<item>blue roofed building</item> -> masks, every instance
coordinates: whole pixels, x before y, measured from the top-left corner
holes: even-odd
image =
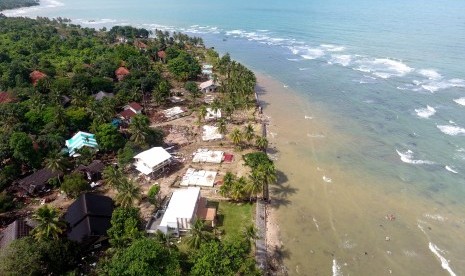
[[[67,140],[66,141],[66,146],[68,150],[69,155],[74,157],[78,154],[75,152],[85,146],[96,149],[98,148],[98,145],[94,134],[89,133],[80,131],[74,135],[71,139]]]

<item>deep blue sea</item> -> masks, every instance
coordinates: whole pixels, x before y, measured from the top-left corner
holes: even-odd
[[[71,18],[74,23],[99,29],[104,26],[128,24],[146,28],[185,32],[203,37],[208,46],[213,46],[221,53],[229,52],[233,57],[258,72],[271,76],[297,93],[302,99],[328,111],[328,118],[338,132],[353,139],[351,144],[334,144],[340,155],[323,157],[335,163],[343,155],[345,166],[351,165],[354,170],[378,179],[374,186],[394,182],[393,195],[421,197],[423,206],[435,206],[427,213],[423,208],[421,218],[404,222],[406,231],[416,231],[425,238],[424,249],[411,249],[396,245],[397,252],[393,249],[383,251],[387,256],[372,258],[378,268],[391,261],[399,266],[394,275],[410,275],[422,271],[408,268],[408,262],[394,260],[396,252],[419,266],[423,265],[433,274],[465,274],[465,258],[462,254],[465,247],[465,237],[454,237],[448,226],[465,234],[465,95],[465,1],[453,0],[393,0],[389,1],[371,0],[329,0],[325,1],[303,0],[275,1],[241,0],[229,1],[197,0],[158,1],[150,0],[118,1],[102,0],[98,1],[42,0],[42,6],[4,12],[10,16],[42,16]],[[341,251],[342,260],[337,263],[332,253],[326,254],[330,263],[321,264],[328,269],[317,268],[320,264],[311,262],[310,256],[291,255],[288,266],[300,266],[300,270],[289,267],[290,274],[313,275],[335,274],[389,274],[390,269],[363,269],[359,261],[350,259],[349,255]],[[445,224],[443,232],[431,234],[424,229],[428,221],[441,229],[441,223]],[[306,252],[292,246],[292,235],[283,230],[284,242],[289,241],[289,252]],[[302,110],[308,118],[315,115],[313,110]]]

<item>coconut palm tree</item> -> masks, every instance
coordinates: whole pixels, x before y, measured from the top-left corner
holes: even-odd
[[[249,177],[248,181],[245,187],[244,186],[245,191],[249,194],[250,201],[260,193],[262,192],[264,187],[265,177],[262,172],[257,170],[253,170]]]
[[[245,227],[242,229],[242,235],[244,238],[245,239],[253,243],[256,240],[260,238],[260,237],[257,232],[258,232],[256,227],[254,225],[250,225]]]
[[[190,236],[188,238],[187,243],[190,248],[196,249],[200,248],[201,244],[211,239],[211,237],[208,232],[207,232],[203,230],[204,226],[204,222],[197,218],[191,226],[190,232]]]
[[[223,178],[223,183],[219,191],[221,195],[225,197],[229,197],[232,190],[233,185],[236,179],[235,175],[228,171]]]
[[[217,123],[218,131],[219,133],[224,135],[225,134],[226,134],[227,129],[226,122],[224,118],[221,118]]]
[[[43,240],[52,239],[58,239],[60,234],[62,234],[66,225],[64,221],[60,220],[60,214],[59,210],[53,207],[47,206],[49,205],[45,205],[36,210],[36,212],[32,215],[33,219],[37,221],[38,225],[33,229],[32,233],[35,239],[39,241]]]
[[[137,185],[132,181],[126,178],[123,178],[118,188],[118,192],[116,196],[116,201],[121,207],[126,208],[131,207],[133,206],[135,201],[139,199],[140,199],[140,187]]]
[[[270,162],[266,164],[261,164],[255,169],[260,172],[259,173],[263,175],[264,179],[263,198],[264,200],[268,200],[269,196],[269,184],[274,183],[276,183],[277,179],[276,170],[274,164]]]
[[[63,172],[65,169],[67,164],[67,160],[66,159],[61,152],[55,151],[51,153],[50,153],[46,159],[44,160],[45,166],[45,167],[49,169],[53,172]],[[58,176],[58,180],[61,185],[61,183],[60,176],[59,178]]]
[[[260,150],[265,151],[268,146],[268,142],[269,143],[267,138],[262,136],[257,136],[255,142],[255,146],[260,149]]]
[[[253,126],[250,124],[249,124],[245,126],[244,131],[244,135],[243,135],[245,140],[249,143],[253,140],[255,136],[255,132]]]
[[[245,188],[247,184],[247,180],[245,177],[241,177],[234,181],[232,187],[230,194],[231,199],[235,200],[236,201],[241,200],[244,198],[245,194]]]
[[[198,123],[199,123],[203,120],[204,120],[207,114],[207,109],[205,105],[203,105],[199,108],[198,113]]]
[[[149,132],[149,120],[146,116],[142,115],[137,115],[133,117],[128,129],[131,134],[130,140],[134,142],[136,144],[142,147],[146,146],[147,137]]]
[[[243,135],[241,131],[237,128],[236,128],[231,132],[230,137],[234,145],[239,146],[241,145],[243,139]]]
[[[120,186],[123,179],[124,178],[122,170],[113,166],[108,166],[104,169],[103,174],[103,179],[107,185],[108,184],[111,187],[116,189]]]

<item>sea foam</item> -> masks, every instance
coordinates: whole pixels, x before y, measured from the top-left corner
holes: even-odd
[[[447,165],[445,167],[446,170],[455,174],[459,173],[451,167]]]
[[[332,275],[335,276],[341,276],[343,275],[341,269],[340,264],[339,266],[336,260],[337,259],[333,259],[332,268]]]
[[[383,58],[363,58],[354,62],[360,66],[353,69],[363,72],[370,73],[376,76],[385,79],[395,76],[400,77],[404,76],[409,73],[413,71],[414,69],[405,64],[400,61],[391,59]]]
[[[454,102],[455,102],[460,105],[465,106],[465,97],[461,97],[463,98],[455,99],[454,98]]]
[[[431,242],[429,242],[429,247],[430,251],[438,257],[441,263],[441,267],[445,270],[452,276],[456,276],[456,274],[451,268],[448,261],[445,257],[440,254],[440,252],[444,254],[444,251],[440,249],[434,244]]]
[[[402,162],[410,164],[420,165],[425,164],[430,165],[435,164],[434,162],[426,160],[414,160],[413,157],[414,153],[410,150],[408,150],[405,152],[400,152],[400,151],[396,149],[397,154],[399,155]]]
[[[458,126],[450,125],[437,125],[437,128],[442,132],[445,134],[453,136],[461,136],[465,135],[465,129]]]
[[[433,69],[421,69],[417,72],[421,75],[428,78],[429,79],[434,80],[441,79],[442,77],[442,75],[438,73],[438,72]]]
[[[428,105],[427,106],[426,108],[415,109],[415,111],[418,117],[423,118],[428,118],[432,116],[436,113],[436,110],[432,107]]]
[[[350,56],[352,55],[331,55],[331,59],[328,62],[328,64],[339,64],[345,67],[349,65],[350,65],[352,57]]]

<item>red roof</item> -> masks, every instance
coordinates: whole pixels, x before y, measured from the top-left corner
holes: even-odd
[[[142,111],[142,109],[143,109],[141,105],[135,102],[133,102],[129,103],[126,107],[125,105],[125,109],[127,109],[127,107],[131,107],[133,109],[137,111]]]
[[[43,78],[47,76],[46,74],[36,70],[35,70],[31,73],[30,74],[30,78],[34,86],[35,84],[36,86],[37,81],[38,81]]]
[[[123,111],[119,114],[119,115],[125,119],[129,119],[137,115],[138,114],[134,113],[131,109],[127,109]]]
[[[115,71],[115,75],[116,75],[118,80],[121,80],[130,73],[128,69],[124,67],[120,67]]]
[[[166,57],[166,52],[164,51],[158,51],[157,54],[158,57],[162,59],[165,59]]]
[[[8,92],[0,92],[0,104],[3,103],[9,103],[15,100],[14,99]]]
[[[136,40],[134,43],[135,46],[141,49],[146,49],[148,46],[144,43],[142,41]]]

